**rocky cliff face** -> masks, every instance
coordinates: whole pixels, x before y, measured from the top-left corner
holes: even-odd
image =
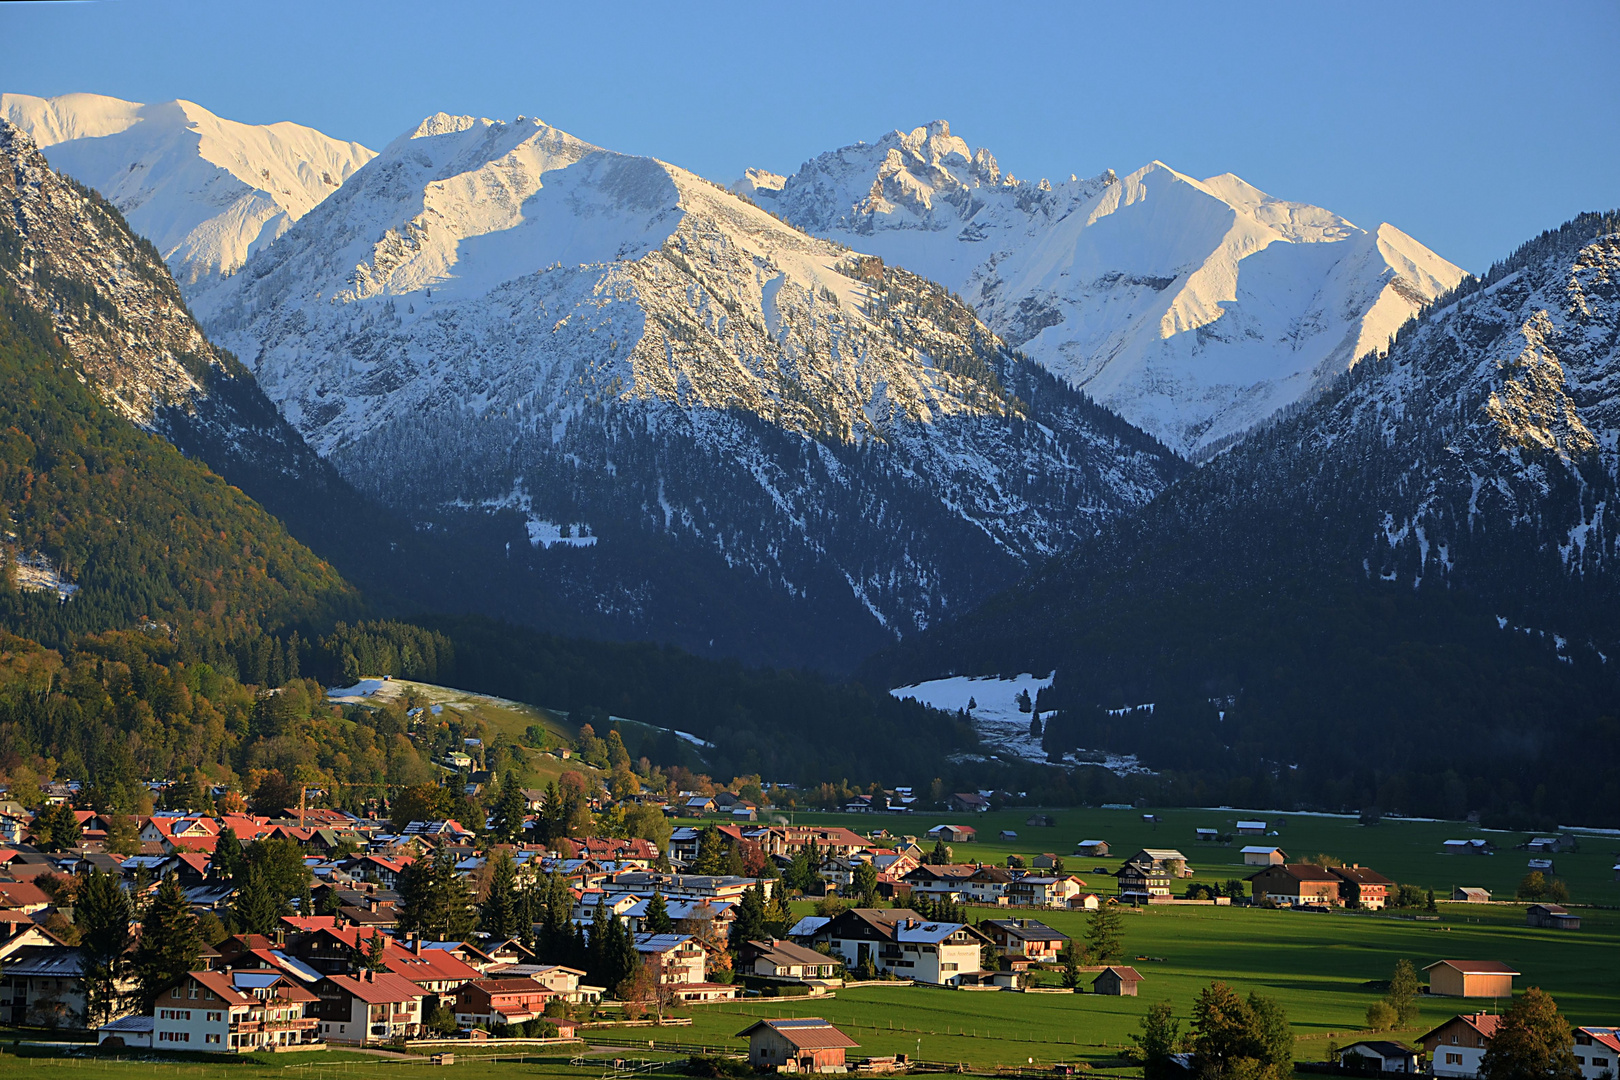
[[[818,612],[793,634],[850,627],[836,648],[846,663],[861,647],[926,626],[1126,507],[1150,500],[1183,466],[1162,447],[1010,352],[971,312],[938,286],[842,246],[808,236],[704,180],[663,162],[606,152],[531,118],[508,123],[439,114],[404,136],[236,275],[196,294],[195,304],[211,334],[241,354],[285,416],[357,486],[409,514],[424,531],[455,532],[474,548],[526,566],[586,622],[637,635],[668,636],[703,647],[727,635],[780,636],[799,608]]]
[[[1009,344],[1186,455],[1206,456],[1281,410],[1309,399],[1364,355],[1383,350],[1394,331],[1424,304],[1461,281],[1461,271],[1387,223],[1367,232],[1322,208],[1276,199],[1228,174],[1199,181],[1157,162],[1121,178],[1111,171],[1088,180],[1021,182],[939,122],[820,155],[786,178],[755,170],[733,187],[808,232],[861,248],[955,290]]]

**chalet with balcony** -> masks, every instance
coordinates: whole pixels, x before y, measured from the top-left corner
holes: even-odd
[[[181,982],[158,996],[153,1012],[153,1045],[155,1049],[231,1053],[285,1047],[307,1046],[320,1044],[319,1020],[305,1010],[320,999],[281,971],[257,970],[193,971]]]
[[[413,982],[391,973],[365,971],[353,976],[338,975],[325,978],[313,988],[319,999],[314,1007],[323,1041],[356,1045],[416,1037],[422,1033],[424,991]]]

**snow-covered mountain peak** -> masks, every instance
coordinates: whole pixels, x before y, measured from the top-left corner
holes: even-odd
[[[777,190],[761,189],[752,197],[801,228],[881,256],[957,291],[1000,336],[1052,371],[1189,456],[1208,455],[1281,409],[1312,396],[1362,356],[1385,349],[1393,332],[1427,302],[1460,282],[1463,272],[1390,225],[1369,232],[1324,208],[1274,197],[1230,173],[1199,180],[1157,160],[1120,178],[1111,170],[1089,180],[1028,183],[1003,174],[988,150],[972,151],[941,122],[822,154],[808,162]]]
[[[432,117],[392,143],[347,183],[232,276],[196,293],[192,306],[212,335],[242,358],[287,419],[353,483],[432,527],[490,529],[489,516],[508,511],[528,517],[511,557],[563,529],[596,542],[565,554],[614,571],[586,582],[575,563],[536,562],[601,616],[643,635],[669,632],[649,611],[663,607],[680,626],[730,615],[693,613],[690,597],[728,595],[745,580],[784,604],[846,605],[870,630],[900,634],[966,602],[993,579],[1063,547],[1100,517],[1148,500],[1182,467],[1164,448],[1010,353],[958,298],[911,273],[795,228],[753,203],[676,165],[595,147],[541,122]],[[640,550],[687,551],[674,574],[614,561]]]
[[[288,122],[254,126],[224,119],[195,103],[183,100],[145,105],[93,94],[73,94],[52,98],[0,94],[0,114],[34,138],[53,167],[98,190],[118,207],[135,230],[154,242],[186,292],[208,279],[235,271],[256,247],[269,242],[329,195],[374,155],[360,144],[332,139],[313,129]]]

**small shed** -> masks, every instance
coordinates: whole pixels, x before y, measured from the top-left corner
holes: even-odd
[[[1219,834],[1217,829],[1211,828],[1196,828],[1195,833],[1196,839],[1200,841],[1213,842],[1217,840]]]
[[[154,1016],[126,1015],[102,1025],[98,1030],[98,1045],[108,1049],[137,1047],[150,1049],[153,1045],[155,1022]]]
[[[1110,966],[1103,968],[1093,980],[1093,993],[1112,996],[1138,996],[1138,985],[1142,980],[1142,976],[1131,966]]]
[[[1268,824],[1262,820],[1241,820],[1236,823],[1237,834],[1253,836],[1266,834]]]
[[[1106,857],[1109,853],[1109,845],[1107,841],[1098,839],[1081,840],[1075,847],[1075,854],[1097,857]],[[1620,867],[1616,867],[1617,871],[1620,871]]]
[[[1056,823],[1055,818],[1050,815],[1044,814],[1032,814],[1026,820],[1025,825],[1031,827],[1055,827]]]
[[[1490,842],[1484,839],[1451,839],[1444,841],[1442,847],[1445,854],[1493,854],[1494,850]]]
[[[1004,841],[1014,841],[1018,839],[1018,835],[1016,831],[1003,829],[999,832],[998,839]]]
[[[1245,865],[1256,866],[1283,865],[1287,863],[1287,857],[1283,849],[1273,846],[1246,846],[1241,849]]]
[[[1473,998],[1487,997],[1492,998],[1511,997],[1513,992],[1513,979],[1521,973],[1498,961],[1442,960],[1426,966],[1424,970],[1429,973],[1431,995]]]
[[[860,1045],[822,1018],[809,1017],[763,1020],[738,1033],[738,1037],[747,1037],[749,1041],[749,1064],[758,1069],[782,1069],[801,1072],[846,1072],[845,1050]]]
[[[1418,1056],[1416,1052],[1400,1043],[1382,1040],[1368,1040],[1354,1043],[1344,1048],[1341,1053],[1341,1066],[1348,1072],[1363,1072],[1374,1075],[1382,1073],[1395,1073],[1414,1074],[1418,1072]]]
[[[1453,901],[1476,903],[1489,903],[1491,899],[1491,893],[1486,889],[1479,887],[1466,887],[1458,886],[1453,888],[1451,897]]]
[[[1527,925],[1531,927],[1567,930],[1579,930],[1581,925],[1580,917],[1572,914],[1558,904],[1532,904],[1526,909]]]

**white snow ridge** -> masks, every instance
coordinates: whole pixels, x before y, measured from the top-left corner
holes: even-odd
[[[374,152],[356,143],[334,140],[310,128],[287,122],[257,126],[222,119],[189,100],[145,105],[94,94],[71,94],[48,98],[0,93],[0,114],[32,137],[52,167],[97,190],[122,212],[132,228],[155,244],[186,294],[199,282],[237,270],[252,251],[276,238],[374,156]]]
[[[1198,180],[1156,161],[1120,179],[1111,171],[1090,179],[1029,183],[1003,173],[989,150],[975,149],[939,122],[820,155],[782,181],[758,169],[734,187],[797,226],[881,257],[954,289],[1010,344],[1184,454],[1200,457],[1323,387],[1367,353],[1384,350],[1394,332],[1425,303],[1459,283],[1464,273],[1389,224],[1367,231],[1322,208],[1273,198],[1230,173]]]

